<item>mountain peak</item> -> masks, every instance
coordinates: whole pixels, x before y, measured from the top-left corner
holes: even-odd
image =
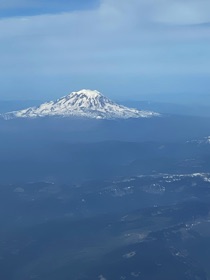
[[[84,95],[88,97],[89,98],[95,98],[103,96],[99,91],[95,90],[86,89],[82,89],[82,90],[75,92],[70,93],[69,97],[70,96],[75,95],[80,95],[78,96]]]
[[[42,104],[38,107],[34,107],[28,108],[24,110],[7,113],[2,116],[6,119],[17,118],[26,118],[49,117],[75,117],[84,118],[107,119],[113,119],[120,118],[125,119],[132,118],[149,117],[158,116],[159,114],[153,112],[141,111],[131,108],[126,107],[118,104],[112,101],[96,90],[83,89],[79,91],[70,93],[70,94],[61,98],[56,101],[52,101]]]

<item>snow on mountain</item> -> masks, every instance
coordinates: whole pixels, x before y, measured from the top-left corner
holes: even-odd
[[[196,140],[192,140],[186,142],[188,143],[202,145],[208,144],[209,146],[210,142],[210,136],[206,136],[208,137],[204,137],[203,139]]]
[[[148,111],[140,111],[136,109],[126,107],[118,104],[114,102],[107,98],[99,92],[95,90],[88,90],[84,89],[77,92],[73,92],[70,94],[61,98],[56,101],[52,101],[42,104],[38,107],[31,107],[23,110],[11,112],[2,115],[4,119],[23,118],[27,118],[48,117],[52,116],[63,117],[80,117],[100,119],[110,119],[121,118],[125,119],[130,118],[152,117],[160,114]]]

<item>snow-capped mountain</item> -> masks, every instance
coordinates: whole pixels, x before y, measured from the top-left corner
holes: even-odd
[[[156,116],[160,115],[157,113],[146,111],[140,111],[136,109],[126,107],[118,104],[114,102],[107,98],[99,92],[95,90],[88,90],[84,89],[77,92],[73,92],[70,94],[61,98],[56,101],[52,101],[42,104],[38,107],[31,107],[23,110],[11,112],[7,113],[3,115],[4,119],[23,118],[27,118],[48,117],[52,116],[63,117],[85,117],[99,119],[131,118],[150,117]]]

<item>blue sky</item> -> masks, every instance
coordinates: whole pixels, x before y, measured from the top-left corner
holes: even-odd
[[[72,0],[65,1],[51,0],[1,0],[0,8],[0,99],[40,99],[45,100],[54,99],[76,90],[83,88],[98,89],[106,95],[118,99],[134,99],[167,100],[196,100],[196,96],[203,102],[210,91],[210,0],[204,0]]]
[[[0,7],[0,17],[2,18],[6,17],[23,16],[32,16],[44,14],[53,14],[65,12],[70,12],[79,10],[83,10],[90,9],[94,8],[100,4],[99,0],[59,0],[61,1],[55,0],[1,0]]]

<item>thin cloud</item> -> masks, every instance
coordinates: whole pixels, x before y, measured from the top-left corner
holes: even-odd
[[[168,22],[164,13],[169,5],[163,0],[158,1],[152,0],[143,1],[132,0],[128,1],[122,0],[103,0],[97,9],[83,10],[60,14],[32,16],[20,18],[8,18],[0,20],[0,55],[1,65],[0,69],[1,83],[1,94],[13,94],[13,89],[21,88],[23,95],[33,95],[36,90],[42,94],[46,94],[46,88],[55,95],[55,88],[69,88],[70,83],[74,89],[91,85],[96,88],[95,84],[104,86],[111,77],[119,77],[119,80],[127,80],[129,87],[133,77],[145,77],[160,80],[157,87],[157,91],[161,91],[161,81],[165,76],[170,75],[175,78],[181,75],[186,76],[189,82],[190,76],[201,75],[209,75],[210,50],[210,25],[199,25],[206,20],[206,13],[203,12],[205,1],[200,0],[201,5],[199,12],[202,16],[202,20],[197,20],[198,16],[191,12],[186,22],[177,22],[178,10],[175,10],[174,19]],[[171,3],[179,1],[167,0]],[[159,7],[156,2],[162,3]],[[30,87],[34,88],[29,92]],[[58,82],[62,80],[62,85]],[[110,83],[109,88],[113,87]]]

